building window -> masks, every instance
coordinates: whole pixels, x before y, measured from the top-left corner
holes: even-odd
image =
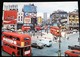
[[[20,21],[20,15],[18,18],[18,21]]]
[[[76,15],[71,16],[74,18],[75,16]]]
[[[21,22],[23,18],[21,15]]]

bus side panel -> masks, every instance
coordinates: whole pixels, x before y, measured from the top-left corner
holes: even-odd
[[[3,50],[10,54],[11,54],[11,49],[7,46],[3,46]]]
[[[15,49],[13,49],[7,46],[3,46],[3,50],[12,55],[13,51],[15,54],[16,56],[17,54],[17,50]]]

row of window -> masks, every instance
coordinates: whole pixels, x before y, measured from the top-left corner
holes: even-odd
[[[79,23],[70,23],[70,25],[79,25]]]
[[[23,15],[23,13],[18,13],[18,15]]]
[[[23,16],[18,16],[18,21],[23,21]]]
[[[7,35],[2,35],[6,38],[16,40],[20,41],[21,40],[17,37],[15,37]]]
[[[7,46],[11,48],[16,49],[16,47],[6,43],[3,43],[4,46]]]
[[[77,17],[79,16],[73,15],[69,15],[69,17]]]
[[[16,5],[10,5],[8,6],[4,6],[4,10],[7,9],[18,9],[18,6]]]
[[[16,49],[16,47],[12,45],[5,43],[3,43],[3,46],[5,46],[9,47],[13,49]],[[30,50],[30,46],[26,47],[25,46],[24,51],[26,51]],[[17,49],[19,50],[22,49],[18,47]]]
[[[79,19],[69,19],[69,21],[79,21]]]

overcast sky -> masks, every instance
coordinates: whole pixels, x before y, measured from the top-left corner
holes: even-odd
[[[3,6],[4,5],[8,5],[17,4],[18,6],[19,11],[21,11],[24,5],[31,4],[35,4],[33,5],[37,6],[37,14],[38,12],[37,16],[42,16],[43,18],[43,14],[45,11],[48,15],[48,18],[50,14],[54,11],[59,10],[63,10],[68,12],[75,11],[73,10],[78,9],[78,2],[76,1],[71,1],[73,2],[69,1],[70,2],[67,1],[65,2],[4,2]]]

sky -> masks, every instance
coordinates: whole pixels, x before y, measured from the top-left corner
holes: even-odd
[[[3,5],[10,5],[14,4],[18,5],[19,12],[20,11],[21,11],[24,5],[33,4],[36,6],[37,6],[37,16],[42,16],[43,18],[43,13],[45,13],[46,12],[49,19],[49,15],[55,11],[58,10],[63,10],[68,12],[75,11],[73,10],[78,9],[78,2],[76,1],[68,1],[70,2],[67,1],[65,2],[4,2]]]

